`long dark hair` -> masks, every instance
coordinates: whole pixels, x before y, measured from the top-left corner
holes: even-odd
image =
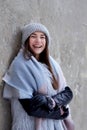
[[[39,61],[42,63],[45,63],[48,67],[48,68],[52,75],[53,79],[53,84],[52,82],[53,87],[55,90],[58,89],[59,86],[58,81],[55,77],[50,63],[49,58],[49,52],[48,45],[46,42],[46,46],[42,53],[41,53],[39,57]],[[28,60],[29,60],[31,56],[31,52],[32,53],[30,48],[29,45],[29,38],[25,41],[24,48],[24,58]],[[47,42],[47,37],[46,40]]]

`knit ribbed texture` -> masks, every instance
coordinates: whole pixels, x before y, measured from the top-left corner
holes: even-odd
[[[48,44],[50,44],[50,35],[48,30],[45,26],[40,23],[31,23],[29,24],[24,26],[22,30],[22,44],[24,44],[27,39],[30,35],[36,31],[38,31],[42,32],[47,36]]]

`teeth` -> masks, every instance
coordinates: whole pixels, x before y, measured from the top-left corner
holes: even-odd
[[[41,48],[43,46],[33,46],[36,48]]]

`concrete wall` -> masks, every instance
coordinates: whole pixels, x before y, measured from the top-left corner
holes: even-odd
[[[0,87],[0,130],[10,130],[11,124],[10,107],[10,103],[2,98],[2,92],[3,88],[2,81],[2,77],[9,65],[11,61],[16,53],[14,52],[17,52],[21,42],[21,38],[20,29],[23,25],[28,23],[32,21],[37,22],[39,21],[47,26],[49,30],[52,37],[52,45],[50,46],[50,50],[51,54],[60,64],[62,68],[67,81],[69,85],[73,90],[74,94],[74,98],[71,104],[70,103],[73,118],[76,126],[76,130],[86,130],[87,113],[86,110],[87,106],[86,102],[87,98],[87,90],[86,86],[87,78],[87,28],[87,1],[85,0],[0,0]]]

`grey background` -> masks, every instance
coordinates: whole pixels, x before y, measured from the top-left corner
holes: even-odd
[[[64,74],[66,78],[68,85],[72,88],[74,95],[73,101],[72,101],[70,105],[71,107],[72,116],[75,123],[76,130],[86,130],[87,114],[86,110],[87,104],[86,105],[87,95],[87,90],[86,86],[87,78],[87,1],[85,0],[0,0],[0,87],[0,130],[10,130],[11,124],[10,104],[9,101],[3,99],[2,96],[3,86],[2,82],[2,78],[3,74],[4,74],[19,48],[21,43],[21,35],[20,31],[22,26],[25,24],[32,22],[40,22],[45,25],[49,29],[52,39],[52,43],[50,47],[50,52],[53,57],[58,61],[62,68]]]

